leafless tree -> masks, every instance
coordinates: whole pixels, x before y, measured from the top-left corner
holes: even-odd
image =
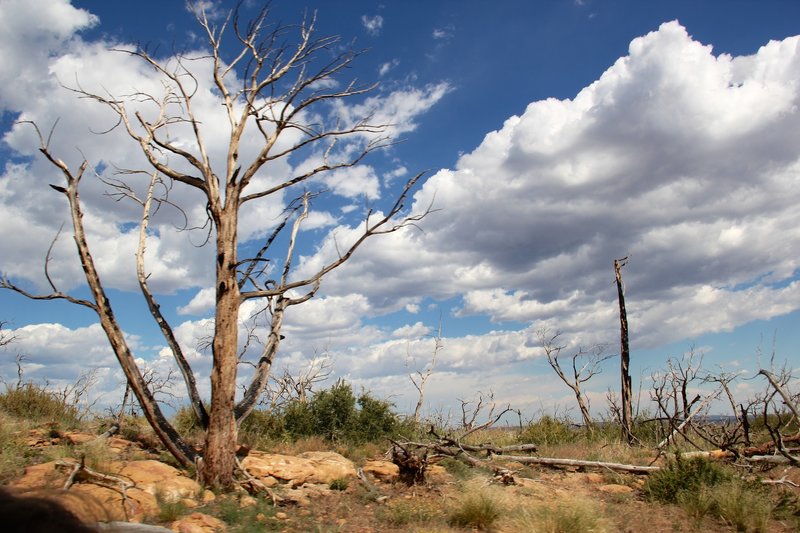
[[[7,326],[7,321],[0,321],[0,347],[6,346],[10,344],[16,340],[16,336],[2,330]]]
[[[418,392],[418,399],[414,411],[413,418],[416,422],[420,422],[420,414],[424,403],[425,387],[428,380],[434,371],[438,354],[444,347],[442,336],[442,325],[440,317],[439,325],[436,334],[433,338],[434,342],[434,346],[431,358],[427,365],[422,369],[416,368],[414,373],[409,374],[409,378]],[[412,356],[407,353],[407,365]]]
[[[39,300],[62,299],[95,312],[143,413],[166,448],[184,467],[196,464],[204,484],[230,488],[234,484],[238,425],[252,411],[267,382],[280,341],[280,333],[286,309],[309,301],[317,292],[323,277],[346,262],[368,238],[414,224],[428,213],[408,214],[405,209],[408,196],[422,174],[410,179],[395,200],[383,213],[367,211],[360,235],[331,261],[306,278],[292,277],[299,229],[308,215],[316,192],[299,189],[324,172],[354,167],[368,154],[389,144],[385,124],[371,124],[369,116],[351,122],[311,123],[307,117],[321,116],[321,105],[367,93],[373,86],[331,83],[342,75],[359,53],[342,51],[337,37],[315,37],[313,17],[296,26],[269,26],[267,8],[244,26],[235,11],[217,26],[196,3],[194,13],[207,41],[208,57],[198,58],[180,54],[163,61],[143,48],[118,50],[141,60],[161,78],[163,94],[136,92],[126,95],[97,94],[77,86],[71,89],[80,98],[92,100],[115,113],[120,127],[148,163],[146,169],[122,170],[120,179],[106,179],[115,196],[136,200],[142,208],[139,249],[135,259],[140,290],[183,376],[189,399],[206,436],[202,453],[190,446],[167,420],[147,383],[117,320],[95,264],[86,234],[78,186],[91,164],[86,160],[72,169],[51,151],[49,141],[36,126],[42,155],[63,174],[64,185],[52,185],[69,203],[73,236],[91,297],[85,300],[59,290],[47,271],[50,251],[45,261],[45,276],[52,290],[47,294],[32,294],[4,277],[0,286]],[[214,246],[215,302],[210,405],[205,405],[199,396],[193,372],[149,285],[145,257],[148,224],[152,211],[167,201],[172,187],[183,187],[201,196],[211,229],[210,242]],[[236,402],[240,305],[247,300],[259,300],[270,316],[269,333],[258,358],[254,374],[241,400]],[[283,219],[254,255],[244,258],[238,257],[240,210],[247,203],[279,197],[287,192],[295,196]],[[214,91],[227,115],[227,155],[219,165],[212,165],[203,117],[198,114],[199,77],[210,71]],[[295,154],[307,153],[316,145],[322,155],[320,164],[268,184],[254,179],[268,167]],[[245,160],[240,149],[245,135],[254,135],[261,145],[253,159]],[[150,177],[146,194],[138,197],[129,183],[143,175]],[[359,142],[357,149],[335,150],[344,138]],[[277,241],[286,245],[280,252],[272,248]],[[231,56],[229,45],[238,47]]]
[[[326,353],[320,356],[315,355],[296,371],[292,372],[289,368],[284,368],[282,374],[272,374],[259,403],[267,405],[271,409],[280,408],[292,401],[307,403],[309,396],[313,391],[315,386],[330,378],[333,372],[333,359]]]
[[[630,372],[629,333],[624,291],[624,284],[622,278],[621,270],[628,262],[628,256],[614,260],[614,266],[618,298],[620,322],[620,364],[621,386],[620,390],[621,404],[621,419],[624,436],[630,445],[634,442],[632,427],[632,386]]]
[[[602,363],[614,355],[605,353],[605,346],[599,344],[589,348],[578,347],[568,357],[564,357],[562,351],[567,347],[560,341],[561,334],[557,332],[551,335],[547,330],[539,330],[537,333],[538,339],[545,352],[549,364],[561,380],[573,391],[585,426],[589,431],[593,431],[594,426],[590,412],[590,400],[582,388],[583,384],[587,382],[594,376],[600,373]],[[561,362],[565,358],[569,359],[571,371],[565,372]]]
[[[774,353],[770,371],[763,368],[759,370],[758,374],[766,378],[769,385],[768,392],[762,397],[761,408],[762,420],[774,443],[775,449],[786,461],[795,466],[800,466],[800,450],[787,448],[786,442],[790,440],[796,441],[800,434],[800,394],[792,394],[790,387],[795,379],[791,370],[784,366],[778,370],[774,370]],[[786,434],[791,430],[796,434],[792,436]],[[776,399],[780,397],[780,402]]]
[[[488,394],[479,391],[474,399],[467,400],[459,398],[461,413],[460,428],[467,431],[471,431],[475,428],[475,424],[479,416],[488,408],[487,418],[492,419],[496,408],[496,404],[494,400],[494,392],[490,390]],[[510,405],[506,410],[510,410]]]

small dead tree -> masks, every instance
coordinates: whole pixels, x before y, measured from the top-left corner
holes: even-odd
[[[701,394],[695,394],[693,398],[689,398],[691,388],[696,387],[699,381],[698,374],[702,365],[703,353],[697,354],[692,348],[679,359],[672,357],[667,360],[667,370],[652,372],[651,379],[653,384],[650,393],[651,399],[656,403],[657,415],[667,422],[670,430],[674,430],[680,424],[689,419],[694,405],[701,400]]]
[[[789,463],[795,466],[800,466],[800,450],[787,448],[786,441],[796,441],[800,434],[800,407],[798,407],[800,395],[791,393],[789,387],[794,378],[791,372],[785,367],[778,371],[760,369],[758,374],[766,378],[771,389],[764,396],[762,402],[762,420],[772,439],[776,451]],[[790,436],[785,433],[791,429],[795,434]],[[779,403],[776,397],[781,398]]]
[[[9,322],[5,321],[0,321],[0,348],[4,347],[10,344],[16,340],[16,335],[13,335],[4,330]]]
[[[87,239],[79,186],[91,162],[86,160],[72,169],[50,149],[50,138],[33,125],[39,137],[41,154],[63,175],[64,183],[51,185],[68,203],[74,240],[90,295],[86,300],[59,290],[47,270],[51,252],[45,258],[45,276],[52,292],[34,295],[4,276],[0,286],[37,300],[61,299],[94,311],[143,413],[166,449],[185,467],[196,465],[205,485],[231,488],[235,481],[238,426],[253,409],[266,386],[280,342],[280,334],[286,310],[313,299],[324,276],[344,264],[367,239],[415,224],[431,210],[416,215],[405,213],[406,200],[422,174],[412,177],[383,212],[366,211],[361,233],[339,251],[339,255],[307,277],[294,277],[298,234],[316,196],[314,180],[324,173],[358,166],[367,155],[390,144],[385,135],[387,124],[372,124],[369,115],[351,120],[325,120],[322,106],[368,93],[374,86],[339,81],[359,53],[341,48],[337,37],[316,37],[314,16],[296,26],[268,25],[268,6],[247,24],[242,24],[235,9],[219,25],[207,18],[202,2],[190,3],[206,42],[206,55],[194,56],[179,53],[165,60],[141,47],[117,50],[138,59],[160,78],[160,92],[144,92],[135,88],[128,94],[115,95],[87,90],[78,85],[70,89],[80,98],[93,101],[112,112],[119,128],[146,162],[143,169],[120,169],[117,179],[105,178],[117,199],[131,199],[142,207],[139,248],[136,255],[137,277],[142,294],[184,379],[187,394],[206,438],[201,452],[188,444],[165,417],[139,366],[114,312]],[[197,389],[194,374],[149,285],[145,254],[150,216],[157,207],[171,202],[168,195],[179,187],[200,199],[194,212],[204,212],[213,252],[215,296],[210,405],[203,404]],[[269,314],[268,334],[241,401],[236,399],[241,304],[249,300],[257,301]],[[282,202],[283,195],[293,196],[281,220],[252,256],[240,258],[240,214],[244,205],[267,200]],[[203,117],[201,97],[212,94],[227,116],[225,155],[214,160],[209,154],[219,129],[212,132]],[[268,169],[295,156],[316,154],[316,163],[279,179],[262,179]],[[143,176],[149,177],[143,188],[130,184]],[[280,241],[282,251],[272,249]]]
[[[602,371],[601,367],[602,363],[614,355],[604,353],[606,346],[596,345],[587,349],[579,347],[568,357],[564,357],[563,351],[567,346],[561,343],[561,334],[557,332],[551,336],[547,330],[539,330],[537,334],[539,341],[545,352],[548,363],[558,376],[572,391],[576,399],[584,425],[592,433],[594,429],[594,424],[590,412],[590,400],[582,388],[583,384]],[[560,361],[565,358],[569,358],[571,370],[568,375],[563,368]]]
[[[438,354],[444,347],[442,336],[442,325],[440,317],[439,325],[436,334],[433,339],[434,341],[434,346],[430,362],[422,370],[417,368],[414,373],[409,374],[409,378],[418,392],[418,397],[413,416],[414,421],[419,422],[422,408],[424,403],[425,387],[428,380],[434,371]],[[407,363],[411,359],[411,355],[407,353]]]
[[[635,441],[632,429],[632,385],[630,373],[630,360],[628,326],[627,316],[625,304],[624,287],[621,270],[628,262],[628,256],[613,260],[618,296],[620,323],[620,364],[621,386],[620,392],[621,402],[621,416],[623,435],[630,445]]]
[[[293,373],[289,368],[284,368],[282,374],[271,376],[259,403],[266,406],[270,409],[278,409],[293,401],[297,401],[301,403],[307,403],[309,395],[313,392],[315,386],[329,379],[333,371],[333,360],[327,354],[320,356],[314,356],[302,367]]]

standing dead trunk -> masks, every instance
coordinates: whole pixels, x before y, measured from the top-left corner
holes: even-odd
[[[234,481],[235,453],[237,442],[237,426],[234,408],[238,359],[238,316],[240,304],[240,291],[236,276],[237,215],[236,202],[229,199],[228,207],[222,211],[217,222],[216,305],[214,338],[212,343],[213,363],[211,374],[211,407],[208,430],[206,434],[203,466],[201,472],[202,479],[207,486],[231,487]]]
[[[620,363],[621,385],[621,415],[623,436],[629,444],[633,444],[632,421],[632,388],[630,372],[630,360],[629,345],[628,326],[624,294],[624,288],[621,273],[621,269],[627,262],[627,257],[614,260],[614,266],[618,295],[620,322]]]

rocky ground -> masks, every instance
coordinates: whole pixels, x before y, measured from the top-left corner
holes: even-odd
[[[593,531],[733,531],[728,525],[706,520],[699,522],[679,508],[651,503],[642,497],[643,479],[639,476],[560,469],[532,468],[519,464],[506,465],[514,472],[514,484],[502,485],[486,473],[478,473],[462,465],[434,466],[428,472],[425,484],[411,487],[399,482],[397,466],[381,457],[355,462],[332,451],[314,451],[289,455],[250,450],[241,459],[241,466],[250,478],[250,485],[268,488],[256,497],[245,491],[221,496],[204,489],[192,478],[161,460],[162,456],[140,444],[117,437],[100,438],[84,433],[56,433],[36,429],[28,435],[31,450],[64,450],[64,456],[25,468],[23,475],[6,485],[14,493],[57,500],[87,523],[149,523],[174,531],[191,532],[271,530],[280,531],[465,531],[448,523],[447,512],[455,501],[477,493],[491,498],[501,515],[490,528],[495,531],[526,531],[531,529],[520,510],[548,509],[568,514],[578,508],[587,521],[594,516]],[[795,468],[777,471],[785,480],[800,483],[800,470]],[[776,521],[771,531],[792,531]],[[66,452],[81,451],[73,456]]]

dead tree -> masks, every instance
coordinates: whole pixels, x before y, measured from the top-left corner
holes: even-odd
[[[7,321],[0,321],[0,347],[6,346],[10,344],[16,340],[16,336],[11,334],[6,331],[2,331],[7,324]]]
[[[229,488],[234,482],[238,426],[254,407],[266,385],[278,347],[286,309],[308,302],[318,291],[323,277],[346,262],[369,237],[396,231],[420,220],[427,212],[411,215],[405,211],[406,200],[422,174],[414,176],[383,212],[368,211],[355,240],[339,249],[340,255],[305,278],[293,277],[298,234],[316,196],[312,179],[331,171],[355,167],[366,155],[391,143],[385,136],[387,124],[371,124],[368,116],[350,121],[318,121],[324,105],[366,93],[374,87],[338,81],[359,53],[342,49],[337,37],[315,37],[313,17],[297,26],[268,26],[266,7],[253,20],[242,26],[235,10],[219,26],[209,20],[198,2],[193,10],[206,42],[207,54],[202,57],[179,54],[164,60],[142,48],[117,50],[138,59],[160,78],[163,93],[99,94],[77,86],[71,89],[79,98],[93,100],[113,113],[119,127],[146,162],[145,169],[120,169],[121,177],[104,179],[118,199],[132,199],[142,207],[140,247],[135,257],[140,290],[184,378],[188,396],[206,437],[201,453],[188,444],[167,420],[149,387],[115,315],[86,237],[79,185],[91,163],[85,160],[72,169],[50,150],[49,139],[36,126],[42,155],[62,173],[63,183],[50,186],[64,196],[69,206],[72,234],[91,297],[85,300],[59,290],[47,271],[50,251],[45,260],[45,276],[52,290],[47,294],[32,294],[5,277],[0,286],[39,300],[61,299],[94,311],[143,413],[166,449],[184,466],[196,465],[204,484]],[[192,371],[148,284],[145,256],[148,222],[153,209],[170,203],[168,192],[181,187],[200,198],[213,248],[215,300],[210,405],[202,404]],[[236,402],[240,306],[247,300],[257,300],[269,314],[268,335],[242,399]],[[241,209],[248,203],[271,199],[280,202],[283,194],[294,195],[279,224],[252,257],[239,258],[239,226]],[[212,163],[208,127],[199,111],[198,95],[212,93],[227,116],[225,157]],[[267,168],[296,154],[307,154],[313,150],[321,156],[317,164],[276,181],[260,180]],[[145,175],[150,179],[145,195],[135,193],[132,181]],[[244,142],[258,144],[252,157],[245,157]],[[278,241],[284,248],[278,252],[271,247]]]
[[[294,373],[288,368],[284,368],[282,374],[271,376],[259,404],[267,405],[269,409],[278,409],[293,401],[306,403],[315,386],[325,381],[333,374],[333,360],[326,355],[313,357],[302,367]]]
[[[634,440],[632,429],[632,386],[630,372],[630,358],[627,315],[625,305],[624,286],[620,269],[627,264],[628,257],[623,258],[614,260],[614,266],[619,305],[620,327],[620,364],[621,386],[620,392],[621,400],[621,416],[623,435],[629,444],[633,444]]]
[[[557,332],[552,336],[545,330],[541,330],[536,333],[540,343],[544,350],[549,364],[561,380],[573,391],[585,426],[591,432],[595,429],[590,412],[590,400],[582,388],[583,384],[602,371],[601,364],[613,356],[604,353],[605,347],[599,344],[587,349],[579,347],[569,356],[571,371],[569,376],[561,366],[562,352],[567,346],[560,343],[561,334]]]
[[[432,374],[436,364],[438,353],[443,349],[442,330],[441,317],[440,319],[438,329],[434,339],[434,347],[431,359],[424,369],[425,370],[416,369],[415,373],[409,374],[409,378],[418,392],[418,397],[413,416],[413,421],[420,422],[420,414],[424,403],[425,387],[428,380]],[[407,360],[412,358],[409,353]]]
[[[471,466],[490,469],[506,483],[514,481],[506,469],[492,467],[488,462],[489,456],[515,452],[536,452],[537,446],[533,444],[527,444],[504,446],[496,446],[492,444],[467,444],[466,439],[482,430],[490,428],[509,412],[519,412],[508,406],[495,415],[496,404],[492,403],[485,423],[476,426],[472,424],[483,406],[484,407],[482,394],[478,408],[471,411],[465,408],[462,400],[462,411],[470,413],[470,423],[452,431],[437,431],[432,425],[427,434],[433,438],[428,441],[392,441],[391,455],[393,463],[398,466],[401,480],[410,485],[424,483],[425,473],[430,465],[448,457],[457,458]],[[483,459],[479,458],[478,454],[483,454]],[[473,418],[472,412],[476,412]]]
[[[800,450],[787,448],[786,444],[793,441],[800,436],[800,408],[798,408],[798,397],[792,395],[788,389],[793,377],[790,371],[784,368],[777,372],[761,368],[758,373],[766,378],[771,389],[763,398],[762,409],[762,422],[772,438],[775,452],[781,455],[783,460],[795,466],[800,466]],[[795,435],[791,436],[786,434],[791,429]],[[780,405],[776,400],[776,396],[781,397]]]
[[[681,433],[690,443],[691,440],[683,429],[684,425],[689,423],[692,416],[692,407],[702,399],[701,395],[697,394],[689,399],[689,391],[699,381],[698,374],[701,368],[703,353],[698,354],[692,349],[679,359],[671,357],[667,361],[667,366],[666,370],[651,373],[652,386],[650,397],[656,405],[656,415],[661,421],[666,421],[670,437],[676,433]]]

